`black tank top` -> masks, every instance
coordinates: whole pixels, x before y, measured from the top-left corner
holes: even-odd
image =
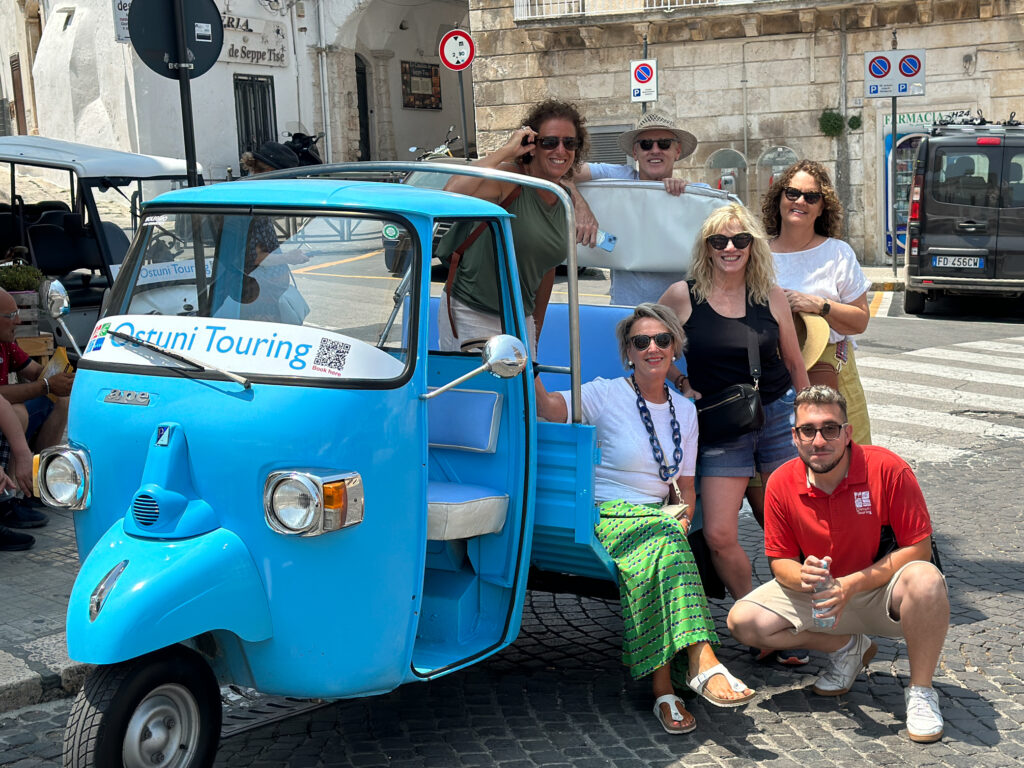
[[[688,342],[686,354],[687,372],[691,387],[705,396],[713,395],[732,385],[740,383],[752,383],[747,352],[748,327],[746,318],[727,318],[717,313],[708,302],[698,302],[694,296],[691,283],[691,314],[684,326]],[[762,374],[759,385],[762,402],[767,404],[781,397],[791,387],[791,379],[779,353],[779,328],[767,305],[754,304],[752,315],[759,346]]]

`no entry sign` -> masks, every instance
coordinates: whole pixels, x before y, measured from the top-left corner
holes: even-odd
[[[473,61],[475,54],[475,45],[469,33],[456,29],[445,34],[439,45],[439,54],[441,61],[446,68],[455,71],[465,70]]]

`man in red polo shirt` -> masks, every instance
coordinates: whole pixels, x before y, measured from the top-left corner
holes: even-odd
[[[765,548],[775,578],[737,601],[727,618],[731,633],[741,642],[755,647],[812,649],[827,653],[827,664],[812,689],[821,696],[845,695],[878,649],[869,634],[906,639],[910,667],[910,684],[905,691],[908,735],[912,741],[931,742],[942,738],[943,722],[932,680],[949,624],[949,604],[944,578],[931,561],[931,523],[922,493],[911,468],[894,453],[878,446],[860,446],[852,442],[844,397],[825,385],[804,388],[796,397],[793,435],[799,456],[778,469],[767,482],[765,512]],[[891,526],[898,548],[878,558],[882,525]],[[816,626],[812,613],[812,597],[822,619],[835,618],[832,627]],[[814,587],[832,575],[831,587],[815,593]]]
[[[59,443],[67,424],[68,412],[68,400],[74,380],[72,373],[60,373],[44,378],[40,376],[44,368],[37,362],[30,359],[15,341],[16,326],[20,323],[17,304],[6,291],[0,289],[0,396],[12,404],[30,446],[37,451]],[[0,525],[19,529],[41,527],[48,522],[47,515],[13,498],[0,499]],[[16,454],[13,471],[9,461],[12,457],[7,439],[0,437],[0,465],[10,474],[21,477],[27,472],[30,479],[30,466],[19,465]],[[10,373],[16,373],[20,383],[8,384]],[[49,399],[50,394],[55,395],[56,401]],[[31,482],[27,491],[31,494]]]

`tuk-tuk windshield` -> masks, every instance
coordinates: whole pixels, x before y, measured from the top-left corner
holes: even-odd
[[[418,242],[404,222],[369,216],[298,215],[281,213],[159,213],[143,215],[139,237],[125,262],[108,314],[113,316],[110,329],[136,336],[237,373],[300,376],[334,379],[395,379],[401,377],[410,361],[409,319],[414,316],[411,271],[417,262]],[[400,241],[404,249],[403,273],[385,264],[384,247]]]

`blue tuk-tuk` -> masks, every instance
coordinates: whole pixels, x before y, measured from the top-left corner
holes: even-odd
[[[220,685],[231,682],[276,694],[329,699],[366,696],[440,676],[480,661],[512,642],[518,634],[528,576],[577,579],[615,589],[615,567],[594,537],[593,467],[599,457],[593,428],[579,423],[580,378],[623,373],[611,332],[624,307],[578,307],[574,246],[567,242],[569,303],[550,306],[539,353],[550,388],[572,388],[573,418],[566,424],[538,423],[508,212],[486,201],[406,185],[325,178],[259,179],[165,193],[144,206],[140,227],[81,360],[71,401],[67,444],[40,453],[36,477],[47,504],[73,509],[81,566],[68,607],[67,638],[71,658],[96,665],[75,702],[66,732],[65,766],[211,766],[220,732]],[[504,333],[472,353],[437,350],[437,285],[430,285],[431,244],[437,228],[474,228],[482,222],[495,245],[495,271]],[[411,242],[405,273],[395,276],[383,257],[382,239]],[[461,173],[512,178],[556,192],[572,215],[565,192],[548,183],[467,167]]]

